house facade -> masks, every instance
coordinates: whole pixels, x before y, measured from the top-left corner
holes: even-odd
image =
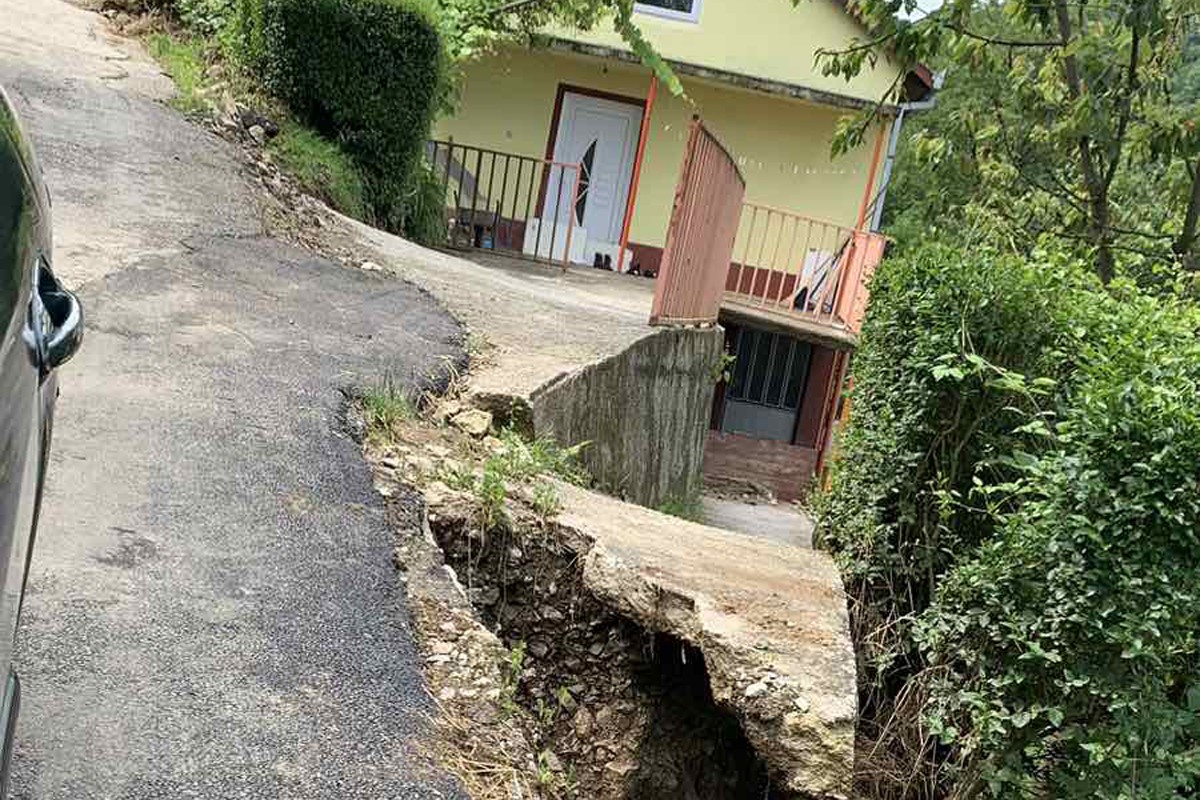
[[[472,222],[482,207],[500,223],[477,235],[529,254],[652,276],[659,270],[692,118],[700,116],[726,147],[745,179],[747,208],[738,234],[721,321],[728,331],[728,351],[736,357],[731,381],[717,392],[707,468],[713,478],[746,479],[791,500],[804,494],[827,440],[855,331],[821,316],[817,285],[841,281],[835,267],[855,231],[864,229],[881,180],[883,152],[893,115],[886,106],[861,146],[834,160],[830,146],[841,116],[873,105],[893,87],[912,82],[881,54],[874,65],[852,81],[822,75],[815,61],[817,50],[841,48],[866,31],[838,0],[808,0],[795,6],[787,0],[645,0],[634,5],[637,25],[682,81],[685,97],[672,96],[604,24],[594,31],[550,30],[537,48],[510,46],[468,65],[456,114],[437,123],[437,140],[517,156],[542,165],[540,172],[503,160],[501,184],[496,161],[459,159],[453,152],[440,156],[463,174],[472,193]]]

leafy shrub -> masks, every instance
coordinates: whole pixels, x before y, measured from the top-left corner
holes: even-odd
[[[1200,318],[1194,309],[1125,292],[1076,307],[1081,337],[1070,392],[1065,394],[1052,448],[1031,464],[1017,486],[1025,502],[1004,516],[997,536],[946,576],[936,602],[917,627],[930,667],[928,719],[945,744],[953,746],[960,788],[989,789],[992,796],[1163,800],[1194,796],[1200,788],[1200,377]]]
[[[1051,373],[1047,355],[1064,334],[1058,306],[1069,288],[1051,272],[1009,258],[967,257],[948,247],[934,246],[882,264],[872,284],[870,306],[855,359],[852,422],[841,441],[829,491],[816,497],[819,545],[835,554],[847,585],[859,649],[863,707],[868,715],[922,666],[911,630],[914,616],[929,606],[939,575],[992,534],[992,514],[978,505],[977,486],[1004,482],[1013,472],[1003,457],[1020,444],[1037,446],[1035,432],[1013,433],[1029,421],[1047,384],[1027,382],[1023,376]]]
[[[413,172],[404,200],[404,216],[400,227],[404,235],[414,241],[427,246],[441,246],[446,244],[448,232],[446,214],[446,193],[444,184],[426,161],[422,159]]]
[[[267,67],[266,50],[266,0],[235,0],[235,6],[226,35],[229,53],[242,67],[252,74],[261,76]]]
[[[881,267],[855,366],[854,412],[829,492],[818,499],[820,541],[836,555],[850,592],[863,695],[859,795],[879,797],[1182,798],[1200,789],[1200,416],[1200,312],[1176,301],[1152,299],[1125,285],[1103,292],[1077,266],[1043,256],[1030,265],[927,248]]]
[[[262,16],[265,76],[268,86],[327,137],[333,138],[357,160],[365,175],[376,221],[388,229],[401,230],[406,214],[406,203],[434,115],[444,91],[445,55],[431,9],[420,0],[266,0]],[[247,11],[242,15],[250,29],[240,36],[245,42],[256,42],[255,17]]]
[[[173,6],[181,22],[188,28],[196,33],[206,36],[220,36],[228,27],[234,18],[237,0],[173,0]]]

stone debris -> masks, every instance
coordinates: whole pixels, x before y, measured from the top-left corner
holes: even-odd
[[[492,413],[479,409],[468,409],[453,416],[450,421],[455,427],[474,438],[482,438],[490,431],[493,419]]]
[[[435,409],[433,415],[434,420],[444,424],[464,410],[464,405],[458,399],[449,398],[442,401]]]
[[[692,797],[712,800],[846,797],[852,761],[855,684],[844,603],[834,569],[822,556],[694,525],[556,483],[564,511],[549,521],[530,510],[524,487],[510,487],[504,528],[482,532],[474,494],[452,488],[446,475],[478,474],[487,452],[488,426],[461,424],[476,409],[450,406],[446,427],[427,427],[373,454],[381,486],[403,482],[419,488],[427,505],[428,532],[399,542],[395,554],[413,605],[432,697],[437,699],[455,748],[491,764],[492,751],[503,750],[526,797],[547,800],[624,800],[630,797]],[[389,508],[408,496],[397,486]],[[445,589],[429,585],[441,575]]]
[[[743,694],[746,698],[751,699],[759,697],[765,694],[769,691],[769,687],[764,682],[755,682],[746,687]]]

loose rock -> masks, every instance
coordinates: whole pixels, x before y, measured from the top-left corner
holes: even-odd
[[[487,434],[492,425],[493,417],[491,413],[480,409],[469,409],[459,413],[451,419],[453,425],[474,438],[481,438]]]

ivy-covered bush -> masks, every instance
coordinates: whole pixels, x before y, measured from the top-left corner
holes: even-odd
[[[431,7],[421,0],[266,0],[260,17],[252,6],[239,14],[249,28],[241,36],[252,56],[260,46],[265,79],[269,87],[318,130],[336,141],[356,159],[365,173],[376,222],[392,230],[403,230],[407,206],[417,191],[423,147],[445,89],[446,58]],[[262,23],[261,39],[253,26]]]
[[[1078,309],[1080,336],[1071,383],[1052,430],[1052,446],[1029,465],[1017,486],[1023,502],[1004,517],[995,537],[946,576],[933,607],[921,618],[917,631],[930,668],[927,719],[944,744],[952,747],[958,786],[998,797],[1167,800],[1200,794],[1200,342],[1197,310],[1124,291]]]

